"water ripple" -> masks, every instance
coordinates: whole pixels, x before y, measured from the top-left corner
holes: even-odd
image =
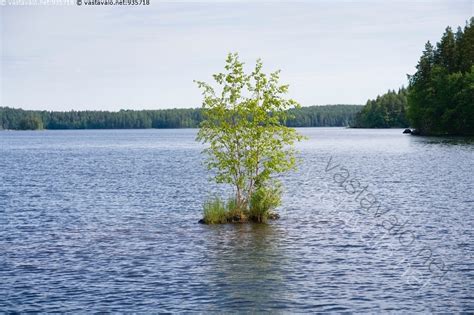
[[[241,225],[205,226],[197,224],[202,202],[210,193],[229,191],[207,181],[200,154],[202,147],[194,142],[195,130],[157,130],[0,132],[0,286],[0,312],[121,312],[125,311],[148,312],[235,312],[400,312],[474,312],[474,248],[472,244],[474,217],[472,210],[474,148],[471,142],[463,140],[429,139],[402,135],[400,130],[349,130],[338,128],[312,128],[301,130],[311,139],[299,146],[303,160],[298,172],[283,177],[286,188],[281,220],[265,225]],[[374,236],[381,227],[364,214],[355,198],[346,194],[333,180],[333,174],[325,171],[329,156],[349,170],[351,177],[370,185],[371,191],[416,233],[417,247],[401,247],[397,238],[378,239]],[[433,252],[433,259],[441,260],[452,268],[442,283],[432,277],[425,262],[414,255],[428,246]],[[417,281],[428,284],[420,290]]]

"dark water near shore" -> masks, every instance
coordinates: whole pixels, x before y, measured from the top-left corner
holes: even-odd
[[[300,129],[310,139],[299,145],[302,161],[298,172],[282,177],[286,187],[284,202],[279,211],[283,218],[266,225],[234,225],[208,226],[197,224],[204,198],[213,193],[227,191],[206,181],[207,174],[201,165],[200,145],[194,142],[195,130],[159,130],[0,132],[0,311],[266,311],[354,311],[359,312],[474,311],[474,179],[474,143],[461,139],[427,138],[402,135],[400,130],[355,130],[335,128]],[[370,198],[381,206],[363,208]]]

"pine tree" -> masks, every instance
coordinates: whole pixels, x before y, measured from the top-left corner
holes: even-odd
[[[449,26],[435,48],[428,42],[417,66],[417,72],[409,78],[408,115],[412,126],[416,128],[421,134],[453,134],[457,135],[474,134],[474,88],[473,84],[474,58],[474,18],[469,21],[463,31],[459,27],[455,35]]]

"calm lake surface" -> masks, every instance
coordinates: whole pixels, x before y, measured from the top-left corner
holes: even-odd
[[[267,225],[254,224],[209,226],[198,224],[203,200],[214,193],[225,194],[230,191],[208,182],[208,174],[202,166],[201,146],[194,141],[196,130],[108,130],[17,132],[0,131],[0,311],[223,311],[267,311],[300,312],[320,311],[393,312],[474,311],[474,143],[464,139],[428,138],[403,135],[401,130],[357,130],[338,128],[309,128],[299,130],[310,138],[298,145],[301,159],[299,171],[281,177],[286,187],[284,201],[279,210],[282,218]]]

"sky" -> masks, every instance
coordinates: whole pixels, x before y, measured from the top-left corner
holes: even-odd
[[[150,6],[115,6],[41,5],[16,5],[0,0],[0,106],[42,110],[86,110],[154,109],[182,107],[199,107],[203,99],[193,80],[212,81],[212,74],[223,70],[226,53],[238,52],[249,71],[257,58],[262,58],[266,72],[282,69],[281,81],[290,85],[290,96],[304,106],[328,104],[364,104],[369,99],[407,84],[407,74],[414,73],[417,62],[427,40],[437,42],[447,26],[463,26],[473,14],[474,0],[426,1],[240,1],[176,1],[150,0]]]

